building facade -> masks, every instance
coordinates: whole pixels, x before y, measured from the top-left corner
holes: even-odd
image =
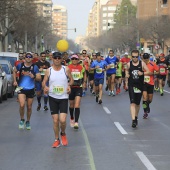
[[[43,16],[49,24],[51,27],[52,21],[52,7],[53,5],[52,0],[35,0],[34,2],[37,6],[37,12],[39,16]]]
[[[67,38],[68,26],[68,22],[67,9],[63,6],[58,5],[54,5],[53,7],[52,18],[52,29],[53,33],[62,38],[65,39]]]
[[[101,13],[100,18],[101,18],[100,29],[100,33],[104,33],[104,32],[109,30],[110,29],[114,27],[114,14],[116,10],[116,8],[119,3],[119,1],[117,0],[109,0],[106,4],[101,6],[100,15]]]

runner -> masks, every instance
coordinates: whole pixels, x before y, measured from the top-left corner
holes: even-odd
[[[87,81],[87,79],[85,70],[83,66],[79,64],[79,57],[75,54],[74,53],[71,57],[72,62],[73,63],[68,66],[71,72],[72,76],[74,80],[74,82],[72,86],[71,87],[71,92],[69,96],[69,100],[70,106],[69,105],[70,117],[70,126],[73,127],[75,128],[73,129],[78,129],[79,127],[78,122],[80,114],[80,106],[82,94],[82,89],[83,85],[85,88]]]
[[[97,54],[96,52],[97,59],[94,61],[93,62],[90,67],[90,70],[95,70],[94,77],[95,88],[96,98],[96,102],[99,102],[97,103],[102,104],[102,95],[103,91],[102,89],[104,81],[104,71],[105,71],[107,66],[107,62],[105,60],[101,60],[101,56],[99,51]]]
[[[128,86],[130,101],[130,109],[132,120],[132,127],[135,128],[138,124],[138,115],[140,108],[140,103],[142,95],[144,82],[144,75],[148,75],[150,73],[148,68],[144,62],[140,60],[139,59],[139,52],[138,50],[134,50],[131,52],[132,58],[132,62],[131,60],[128,64],[127,62],[126,76],[128,79]],[[145,73],[144,71],[145,69]]]
[[[108,86],[109,92],[109,96],[115,96],[114,90],[114,86],[116,71],[117,64],[119,61],[117,57],[115,55],[114,57],[114,52],[115,51],[111,50],[109,51],[109,55],[105,60],[108,66],[107,67],[106,75],[107,75]]]
[[[120,89],[122,81],[122,63],[120,59],[120,55],[117,55],[117,57],[119,61],[117,64],[116,73],[115,79],[116,91],[116,95],[117,95],[122,91]]]
[[[167,72],[167,68],[169,63],[168,64],[168,60],[166,60],[165,56],[162,52],[159,56],[159,60],[158,58],[156,63],[159,67],[159,73],[158,77],[159,81],[159,85],[160,95],[163,96],[164,94],[163,89],[165,84]]]
[[[90,63],[90,59],[89,58],[86,50],[82,50],[82,54],[84,67],[86,72],[87,79],[88,81],[89,71]],[[82,96],[85,96],[86,95],[85,91],[88,89],[86,89],[87,87],[84,89],[83,87],[83,92]],[[88,82],[87,83],[88,85]]]
[[[43,81],[46,70],[47,69],[50,67],[50,63],[46,61],[46,53],[44,52],[43,51],[40,55],[40,60],[37,62],[36,63],[37,67],[38,66],[41,76],[41,81],[36,81],[36,91],[38,104],[37,109],[38,112],[41,108],[41,99],[42,95],[43,94],[44,99],[44,111],[47,111],[48,109],[47,105],[48,99],[48,95],[46,94],[44,94],[43,93],[42,86],[42,81]]]
[[[153,97],[154,85],[154,76],[155,72],[158,73],[159,71],[159,67],[152,61],[150,61],[150,55],[148,53],[144,53],[143,56],[143,60],[146,64],[150,72],[150,75],[145,75],[144,78],[143,96],[143,107],[144,113],[143,117],[145,120],[148,116],[148,113],[150,113],[150,106],[149,106],[152,101]]]
[[[25,62],[23,63],[18,64],[14,69],[13,75],[14,79],[14,86],[18,86],[21,88],[18,92],[18,98],[20,106],[20,117],[21,119],[19,125],[19,129],[24,129],[26,124],[26,129],[29,130],[31,129],[30,122],[30,121],[32,110],[33,97],[35,96],[35,92],[34,90],[35,86],[34,79],[37,81],[39,81],[41,80],[41,76],[39,72],[38,68],[36,65],[32,64],[32,61],[33,57],[31,53],[27,53],[25,57]],[[27,120],[25,125],[25,122],[24,113],[25,103],[27,104]],[[19,70],[19,79],[18,84],[16,78],[16,74]]]
[[[94,79],[94,70],[89,70],[89,76],[90,88],[90,92],[93,94],[95,94],[95,90]],[[92,57],[90,63],[91,65],[92,63],[92,62],[96,60],[96,53],[92,53]]]
[[[128,82],[125,76],[125,71],[127,67],[127,63],[130,62],[130,57],[129,59],[128,54],[129,53],[125,52],[124,56],[121,60],[122,64],[122,73],[123,87],[125,91],[128,91]]]
[[[47,94],[49,91],[49,103],[52,117],[53,121],[53,128],[55,137],[55,141],[52,145],[53,148],[59,147],[60,145],[59,133],[60,131],[61,142],[64,146],[68,145],[68,142],[65,131],[66,129],[66,122],[68,107],[68,95],[71,91],[70,85],[72,85],[73,81],[69,68],[67,66],[63,66],[61,65],[62,59],[61,53],[57,52],[53,52],[53,63],[52,67],[48,68],[45,74],[45,76],[42,84],[44,89],[44,93]],[[68,77],[70,81],[68,84]],[[49,84],[49,87],[46,85]]]

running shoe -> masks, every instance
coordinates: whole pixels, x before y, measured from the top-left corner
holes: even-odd
[[[95,95],[95,93],[96,92],[92,91],[92,94]]]
[[[143,118],[143,119],[147,119],[148,117],[148,113],[144,113]]]
[[[76,130],[79,129],[78,123],[76,122],[75,122],[74,126],[74,130],[75,128]]]
[[[24,129],[25,127],[25,120],[21,120],[19,124],[19,129]]]
[[[115,94],[113,90],[111,93],[112,96],[115,96]]]
[[[136,125],[136,120],[132,120],[132,128],[136,128],[137,124]]]
[[[58,139],[59,140],[55,140],[52,146],[52,148],[56,148],[60,146],[60,140]]]
[[[105,88],[105,91],[108,91],[108,84]]]
[[[102,100],[100,99],[98,102],[98,104],[102,104]]]
[[[70,119],[70,127],[74,127],[75,121],[74,123],[74,119]]]
[[[38,104],[37,109],[38,112],[41,108],[41,104]]]
[[[46,106],[44,106],[44,111],[48,111],[48,107]]]
[[[26,121],[26,128],[27,130],[31,130],[30,122],[28,121]]]
[[[118,89],[118,93],[122,92],[121,91],[119,87]]]
[[[68,144],[68,142],[66,134],[62,134],[61,132],[61,143],[63,146],[67,146]]]
[[[111,96],[111,91],[109,91],[108,95]]]
[[[116,91],[116,95],[120,94],[119,93],[118,88]]]

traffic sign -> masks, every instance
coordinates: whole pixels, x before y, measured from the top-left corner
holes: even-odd
[[[156,50],[160,48],[159,44],[155,44],[154,47]]]

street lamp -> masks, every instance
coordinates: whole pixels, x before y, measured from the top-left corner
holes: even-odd
[[[0,32],[0,52],[2,52],[2,38],[3,34],[1,30]]]
[[[128,42],[129,40],[129,31],[128,30],[129,30],[128,26],[129,20],[129,15],[128,6],[127,5],[123,7],[127,9],[127,34]]]

